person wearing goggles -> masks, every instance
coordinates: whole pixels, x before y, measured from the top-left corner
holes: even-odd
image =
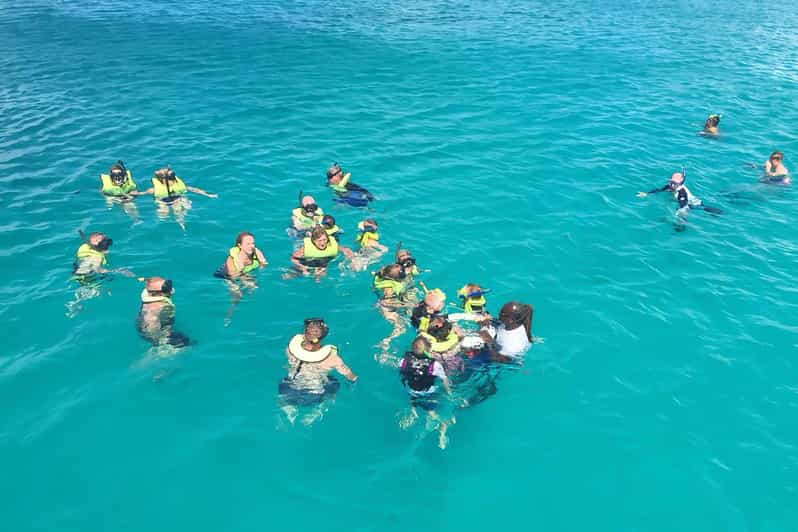
[[[328,169],[326,173],[327,179],[327,184],[336,194],[334,201],[341,203],[359,207],[367,206],[374,198],[368,190],[350,181],[351,173],[344,171],[336,161]]]
[[[310,195],[302,196],[300,192],[300,205],[292,210],[292,223],[293,227],[297,232],[299,236],[305,236],[306,232],[311,230],[322,222],[324,216],[324,212],[316,203],[315,199]]]
[[[672,174],[669,181],[664,186],[653,189],[647,192],[638,192],[636,196],[642,198],[654,193],[665,192],[671,192],[678,204],[677,215],[682,216],[686,215],[691,209],[697,209],[704,210],[713,214],[722,214],[721,210],[714,207],[705,206],[701,200],[692,194],[685,184],[686,174],[683,168],[682,172],[676,172]]]
[[[782,151],[774,151],[764,165],[766,182],[774,183],[789,184],[791,180],[788,170],[783,163],[784,155]]]

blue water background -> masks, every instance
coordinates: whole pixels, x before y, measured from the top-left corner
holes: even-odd
[[[453,529],[785,531],[798,530],[798,371],[793,362],[798,344],[796,190],[756,184],[758,172],[745,166],[781,148],[787,167],[798,167],[798,48],[796,11],[778,2],[349,2],[34,2],[0,2],[0,271],[6,281],[0,289],[0,516],[4,530],[410,530]],[[334,213],[350,238],[365,212],[332,207],[322,172],[337,159],[378,196],[373,212],[388,246],[403,241],[429,271],[423,278],[450,293],[471,280],[491,288],[490,308],[513,298],[535,304],[534,332],[546,340],[531,351],[523,370],[502,375],[496,397],[459,415],[446,452],[421,430],[400,431],[396,419],[407,403],[394,370],[375,363],[376,344],[391,330],[374,308],[369,275],[333,270],[324,281],[280,279],[293,245],[283,232],[300,188]],[[112,264],[175,279],[178,327],[199,342],[175,358],[152,360],[134,328],[140,284],[117,277],[73,319],[64,315],[75,288],[68,281],[79,229],[104,231],[113,237]],[[362,380],[341,392],[325,418],[310,429],[281,422],[275,398],[287,341],[308,315],[324,315],[342,354]],[[138,200],[139,223],[98,196],[98,175],[122,157],[142,186],[153,170],[169,162],[188,183],[219,194],[218,200],[195,196],[185,234],[173,220],[159,220],[150,199]],[[230,296],[212,275],[240,230],[252,230],[271,263],[259,276],[260,289],[240,302],[229,328],[223,325]],[[635,198],[635,193],[661,184],[684,164],[693,193],[726,211],[722,217],[691,213],[685,231],[675,231],[672,204],[665,197]],[[694,135],[710,112],[724,113],[719,140]]]

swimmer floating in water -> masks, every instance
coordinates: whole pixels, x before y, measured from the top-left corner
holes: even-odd
[[[71,280],[75,281],[80,285],[76,291],[74,300],[67,304],[67,317],[74,317],[82,307],[82,302],[100,295],[103,281],[112,273],[118,273],[128,277],[134,277],[133,273],[123,268],[109,269],[108,254],[113,240],[101,232],[93,232],[87,238],[81,230],[80,235],[84,242],[76,251]]]
[[[311,230],[316,226],[320,224],[323,218],[324,212],[316,203],[312,196],[306,196],[302,197],[302,193],[300,191],[300,205],[292,210],[292,221],[293,229],[297,232],[297,236],[304,237],[307,231]]]
[[[336,161],[327,169],[327,185],[336,193],[336,197],[334,201],[354,206],[365,206],[375,198],[364,188],[350,181],[351,173],[345,173]]]
[[[764,182],[782,184],[789,184],[791,180],[789,172],[783,163],[784,155],[781,151],[774,151],[769,158],[764,164],[765,174]]]
[[[388,251],[388,248],[379,242],[378,223],[373,219],[370,218],[363,221],[358,224],[358,233],[356,237],[356,242],[359,248],[352,261],[352,270],[357,271],[362,271],[381,257],[384,253]]]
[[[123,161],[119,160],[109,168],[109,174],[100,174],[101,188],[101,192],[105,197],[108,203],[109,207],[116,203],[120,205],[127,214],[137,220],[138,216],[138,211],[133,201],[135,196],[143,194],[137,191],[137,186],[130,171],[126,167]]]
[[[257,287],[254,277],[250,274],[257,270],[265,268],[268,263],[263,253],[255,245],[255,239],[252,233],[245,231],[238,234],[234,246],[230,248],[227,258],[214,274],[214,276],[225,280],[231,295],[231,303],[225,318],[225,326],[229,324],[236,306],[243,294],[242,289],[253,290]]]
[[[359,378],[344,362],[335,345],[321,345],[321,341],[327,336],[329,329],[322,318],[309,318],[304,321],[304,330],[302,334],[295,335],[290,341],[286,351],[288,366],[288,375],[279,384],[279,402],[281,409],[292,425],[298,415],[300,407],[313,407],[303,418],[303,424],[310,425],[324,414],[326,400],[333,399],[341,384],[330,374],[333,370],[354,384]]]
[[[671,192],[678,203],[679,207],[675,214],[682,216],[686,215],[690,209],[699,209],[714,214],[722,214],[722,210],[714,207],[705,206],[701,200],[692,194],[685,184],[685,172],[684,171],[673,173],[668,183],[659,188],[653,189],[647,192],[638,192],[637,197],[645,197],[651,194],[667,191]]]
[[[506,363],[517,363],[521,362],[524,354],[533,343],[532,329],[533,309],[532,305],[516,302],[508,302],[501,307],[498,319],[498,327],[486,326],[481,332],[485,345],[490,351],[491,357],[494,361]]]
[[[304,237],[302,246],[292,254],[291,261],[295,267],[295,271],[284,274],[282,278],[289,279],[295,277],[300,274],[305,275],[313,274],[317,281],[326,274],[329,263],[342,253],[348,258],[352,257],[353,253],[349,248],[339,245],[335,238],[329,236],[324,227],[320,226],[314,226],[309,237]]]
[[[218,198],[217,194],[209,193],[202,189],[185,184],[169,166],[155,171],[151,180],[153,186],[140,194],[152,194],[156,200],[158,216],[163,220],[167,217],[171,209],[174,213],[175,219],[185,232],[185,216],[191,207],[191,203],[187,196],[188,191],[211,198]]]
[[[340,240],[340,236],[344,233],[337,224],[335,219],[332,215],[326,214],[321,218],[321,226],[324,228],[328,235],[336,239],[336,240]]]
[[[456,422],[454,416],[447,420],[441,419],[437,412],[440,403],[438,386],[439,382],[449,396],[452,392],[449,380],[442,364],[437,360],[430,357],[430,341],[426,338],[418,335],[411,344],[411,350],[406,352],[399,365],[399,370],[401,381],[408,390],[411,405],[409,414],[401,419],[400,428],[406,429],[413,425],[418,418],[417,407],[422,409],[427,413],[428,425],[435,424],[439,433],[438,445],[441,449],[445,449],[448,443],[447,431],[449,426]]]
[[[155,346],[170,346],[177,348],[188,346],[190,342],[189,338],[184,334],[174,330],[175,308],[172,298],[174,290],[172,281],[158,276],[138,279],[146,284],[140,295],[141,304],[136,323],[137,329],[142,337],[150,342]]]
[[[711,114],[706,120],[702,131],[699,133],[706,136],[717,136],[719,132],[718,126],[722,115],[718,114]]]
[[[378,298],[377,307],[382,315],[393,327],[391,333],[379,343],[383,352],[375,357],[380,363],[386,363],[390,361],[390,357],[387,352],[391,341],[405,332],[406,326],[398,311],[409,304],[405,301],[406,286],[404,282],[405,272],[401,265],[393,263],[382,267],[378,271],[373,273],[373,289]]]
[[[420,332],[426,332],[430,319],[435,316],[441,315],[446,299],[445,293],[441,290],[437,289],[428,290],[425,295],[423,300],[414,307],[411,312],[410,323],[414,327]]]

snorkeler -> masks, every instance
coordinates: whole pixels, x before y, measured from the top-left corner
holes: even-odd
[[[165,219],[171,208],[180,227],[185,231],[185,214],[191,207],[191,203],[186,196],[188,192],[199,194],[211,198],[218,198],[217,194],[209,193],[202,189],[187,185],[181,180],[169,166],[155,171],[151,180],[153,186],[139,194],[152,194],[156,201],[158,214],[161,219]]]
[[[102,283],[110,273],[118,273],[128,277],[134,277],[134,274],[125,268],[109,269],[109,264],[107,256],[114,241],[101,232],[93,232],[87,238],[83,232],[79,231],[80,236],[84,241],[76,251],[71,280],[76,281],[79,285],[75,293],[75,298],[66,304],[68,317],[74,317],[81,308],[81,302],[100,296]]]
[[[783,165],[784,154],[780,151],[774,151],[769,158],[764,164],[765,174],[764,182],[773,183],[790,184],[791,180],[788,169]]]
[[[357,271],[362,271],[381,257],[384,253],[388,251],[388,248],[379,242],[380,234],[379,236],[377,222],[370,218],[363,221],[358,224],[358,233],[355,240],[359,247],[358,251],[352,261],[352,270]]]
[[[400,428],[406,429],[413,425],[418,418],[417,408],[422,408],[426,413],[429,421],[436,422],[439,435],[438,444],[441,449],[445,449],[448,442],[446,434],[448,427],[456,421],[454,417],[447,420],[441,419],[437,412],[439,401],[438,382],[442,385],[447,394],[451,395],[451,387],[444,368],[440,362],[430,357],[430,341],[421,335],[412,340],[411,350],[406,352],[399,365],[399,371],[402,383],[408,390],[411,406],[409,415],[400,420]]]
[[[350,181],[351,173],[344,173],[342,169],[337,162],[331,165],[326,172],[327,178],[327,184],[336,194],[335,202],[348,204],[354,206],[365,206],[374,199],[370,192],[364,188]]]
[[[498,318],[499,327],[488,326],[482,329],[481,333],[487,347],[490,351],[492,360],[499,362],[519,362],[524,353],[528,350],[533,341],[532,328],[533,309],[532,305],[516,302],[508,302],[501,307]],[[494,340],[497,346],[493,345]]]
[[[131,201],[133,196],[145,194],[137,191],[137,186],[130,171],[126,167],[123,161],[119,160],[109,168],[109,174],[100,174],[101,186],[101,192],[106,196],[122,201]]]
[[[304,236],[306,231],[311,230],[321,222],[324,214],[323,210],[318,206],[312,196],[302,196],[300,191],[300,205],[292,210],[292,220],[293,228],[298,232],[298,236]]]
[[[321,345],[321,341],[327,336],[329,329],[322,318],[309,318],[304,321],[304,333],[295,335],[291,340],[286,350],[288,366],[288,376],[281,381],[278,388],[280,407],[289,420],[293,424],[298,414],[300,406],[311,406],[315,407],[302,420],[308,426],[323,415],[325,399],[333,398],[340,386],[339,381],[329,374],[333,370],[351,382],[356,382],[358,378],[340,357],[336,345]]]
[[[428,339],[430,343],[430,350],[431,356],[442,360],[447,373],[461,372],[464,368],[462,360],[459,356],[460,345],[460,341],[463,335],[463,331],[451,322],[446,315],[437,315],[430,318],[425,332],[421,332],[420,335]]]
[[[321,218],[321,226],[324,228],[328,235],[338,240],[343,233],[343,232],[337,224],[335,219],[332,215],[326,214]]]
[[[173,282],[157,276],[148,278],[139,278],[139,281],[145,282],[145,286],[140,295],[141,304],[136,323],[140,335],[154,345],[168,345],[178,348],[187,346],[190,342],[189,338],[184,334],[173,330],[175,318],[175,308],[172,299],[174,293]]]
[[[417,301],[417,290],[415,286],[415,279],[420,273],[420,271],[416,264],[416,260],[407,249],[402,249],[402,242],[400,241],[397,245],[395,255],[395,262],[403,267],[405,274],[404,282],[408,301]]]
[[[342,253],[348,258],[352,257],[353,253],[349,248],[339,245],[336,239],[328,235],[324,227],[315,225],[312,230],[310,236],[303,239],[303,245],[292,254],[291,261],[298,272],[304,275],[310,275],[312,272],[317,280],[326,273],[329,263]],[[288,273],[282,277],[291,279],[295,274]]]
[[[268,263],[263,253],[255,245],[255,239],[252,233],[245,231],[238,234],[234,246],[230,248],[228,255],[224,262],[214,273],[215,277],[225,279],[231,295],[231,303],[225,318],[225,325],[229,325],[235,307],[242,297],[242,287],[251,291],[258,287],[250,274],[256,270],[265,268]]]
[[[671,192],[678,203],[679,207],[676,212],[677,215],[686,215],[690,209],[699,209],[704,210],[713,214],[722,214],[722,210],[714,207],[705,206],[701,200],[692,194],[685,184],[685,171],[677,172],[672,174],[668,183],[659,188],[653,189],[647,192],[638,192],[637,197],[646,197],[647,195],[666,191]]]
[[[722,115],[718,114],[711,114],[706,120],[702,130],[701,134],[708,136],[714,136],[718,135],[719,131],[718,126]]]
[[[381,268],[374,274],[373,287],[378,299],[377,306],[383,316],[393,327],[391,333],[378,344],[383,348],[383,353],[377,356],[378,361],[386,362],[388,357],[387,350],[392,340],[402,334],[407,329],[404,322],[398,311],[401,308],[407,306],[405,299],[406,286],[404,282],[405,272],[401,265],[393,263]]]
[[[444,307],[446,296],[443,290],[437,289],[428,290],[423,299],[411,310],[410,324],[421,332],[425,332],[429,324],[430,318],[440,315]]]

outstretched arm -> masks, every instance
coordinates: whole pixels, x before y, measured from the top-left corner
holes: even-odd
[[[216,198],[219,196],[216,194],[209,193],[202,189],[196,187],[190,186],[185,187],[190,191],[210,198]]]
[[[646,197],[647,195],[665,191],[669,189],[669,184],[668,186],[667,184],[662,187],[653,189],[647,192],[639,192],[637,193],[637,197]]]

